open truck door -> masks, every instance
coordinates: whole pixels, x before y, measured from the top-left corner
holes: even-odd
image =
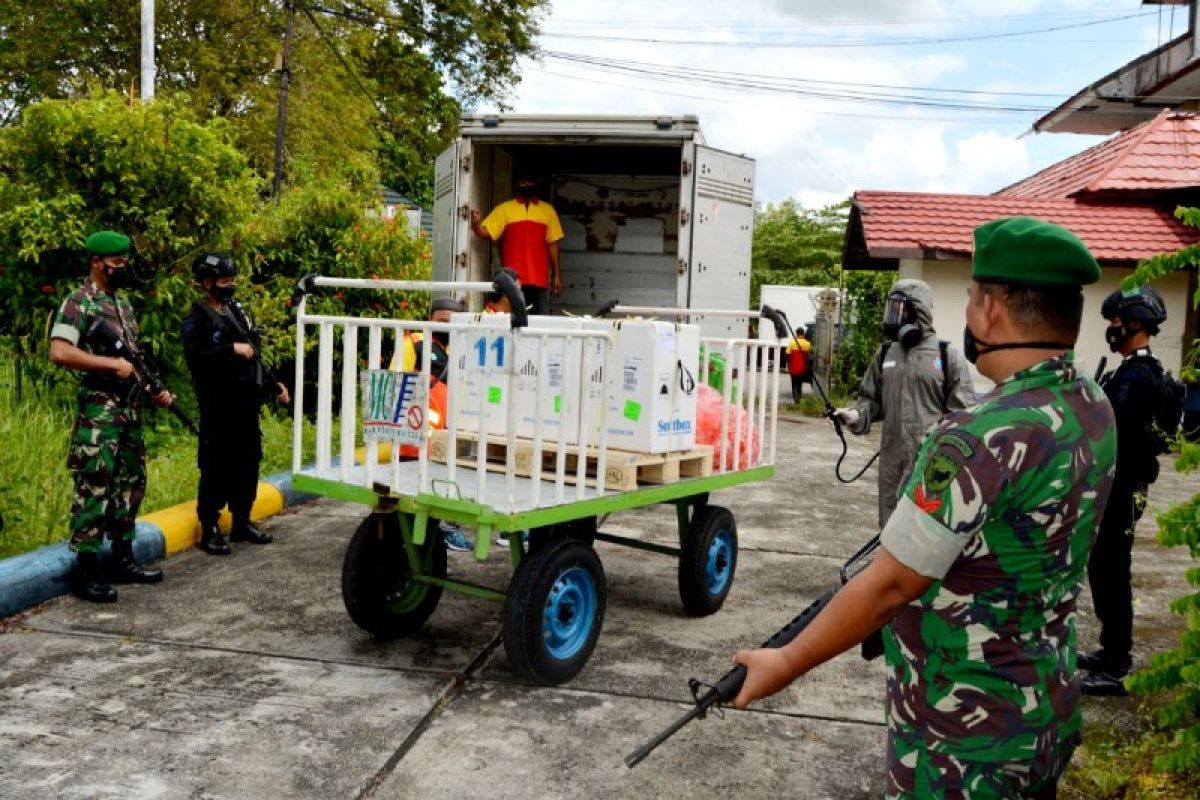
[[[470,232],[469,209],[464,198],[465,174],[469,169],[470,142],[460,139],[450,145],[436,158],[433,218],[433,277],[435,281],[452,281],[459,282],[468,280],[468,253],[470,245]]]
[[[754,206],[755,163],[752,159],[697,144],[694,153],[694,167],[684,172],[691,172],[691,208],[683,211],[690,237],[680,233],[681,248],[686,241],[689,249],[686,255],[681,253],[681,265],[687,264],[689,278],[685,305],[690,308],[711,309],[743,309],[749,295]],[[700,324],[703,336],[744,337],[748,334],[749,317],[694,317],[692,321]]]

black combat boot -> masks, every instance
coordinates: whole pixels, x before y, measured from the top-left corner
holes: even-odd
[[[76,567],[72,579],[72,591],[78,598],[97,603],[114,603],[118,598],[117,592],[103,580],[101,567],[100,554],[95,552],[78,552],[76,556]]]
[[[128,539],[121,536],[115,536],[112,540],[112,550],[114,561],[109,570],[110,578],[114,583],[123,584],[149,584],[161,582],[164,574],[159,570],[145,568],[135,560],[133,553],[133,539]]]
[[[202,533],[199,548],[212,555],[229,555],[231,550],[221,533],[218,526],[215,522],[210,524],[201,523]]]
[[[269,534],[263,532],[247,519],[235,519],[232,528],[230,536],[230,541],[243,542],[247,542],[255,544],[268,544],[273,541],[273,537]]]

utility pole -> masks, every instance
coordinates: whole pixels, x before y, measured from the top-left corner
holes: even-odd
[[[144,101],[152,100],[155,95],[155,0],[141,0],[141,25],[140,82],[141,96]]]
[[[290,75],[289,64],[291,40],[293,31],[295,14],[295,0],[286,0],[287,15],[284,34],[280,74],[280,85],[279,106],[275,144],[274,173],[272,185],[272,197],[278,198],[281,186],[283,163],[283,150],[287,111],[287,100]]]

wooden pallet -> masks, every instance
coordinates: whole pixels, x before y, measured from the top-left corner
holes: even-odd
[[[660,484],[677,482],[685,478],[706,477],[712,474],[713,447],[701,446],[689,451],[654,454],[612,449],[607,449],[605,461],[605,487],[612,490],[629,491],[637,488],[639,484]],[[490,472],[506,472],[509,443],[506,437],[492,434],[483,443],[485,467]],[[480,450],[480,439],[477,433],[458,432],[455,443],[456,463],[475,470]],[[534,472],[533,441],[526,439],[515,439],[515,475],[532,478]],[[451,441],[447,431],[439,430],[431,433],[429,456],[432,461],[443,463],[448,461]],[[542,480],[555,480],[557,467],[557,443],[545,442],[541,456]],[[579,446],[567,445],[565,449],[565,482],[573,485],[576,481],[580,450]],[[594,486],[600,451],[590,446],[584,453],[586,485]]]

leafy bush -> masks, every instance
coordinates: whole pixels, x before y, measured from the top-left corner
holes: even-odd
[[[1151,666],[1127,679],[1133,692],[1160,697],[1167,702],[1156,714],[1156,720],[1165,735],[1159,737],[1163,743],[1152,761],[1157,770],[1194,775],[1200,772],[1200,592],[1192,592],[1174,600],[1170,608],[1186,620],[1186,628],[1176,649],[1152,656]],[[1157,541],[1164,546],[1186,546],[1193,560],[1200,558],[1200,493],[1159,515]],[[1200,262],[1200,247],[1190,246],[1173,253],[1160,255],[1143,262],[1133,274],[1123,282],[1123,289],[1142,284],[1171,272]],[[1194,473],[1200,465],[1200,444],[1181,440],[1175,467],[1182,474]],[[1175,214],[1188,225],[1200,228],[1200,208],[1179,208]],[[1194,381],[1200,350],[1193,349],[1188,355],[1183,373]],[[1200,567],[1190,567],[1185,575],[1190,586],[1200,587]],[[1193,306],[1200,306],[1199,291],[1193,299]]]
[[[44,351],[49,320],[59,304],[87,275],[87,261],[81,245],[91,231],[108,228],[128,233],[134,239],[133,270],[144,282],[138,298],[147,307],[138,313],[143,342],[179,368],[177,309],[186,289],[190,260],[203,248],[219,244],[233,225],[248,217],[254,206],[259,182],[230,142],[230,129],[220,120],[198,123],[182,102],[170,101],[132,105],[114,93],[76,101],[47,101],[26,107],[18,123],[0,130],[0,163],[6,164],[0,187],[0,328],[10,333],[19,369],[34,378],[45,378]]]

